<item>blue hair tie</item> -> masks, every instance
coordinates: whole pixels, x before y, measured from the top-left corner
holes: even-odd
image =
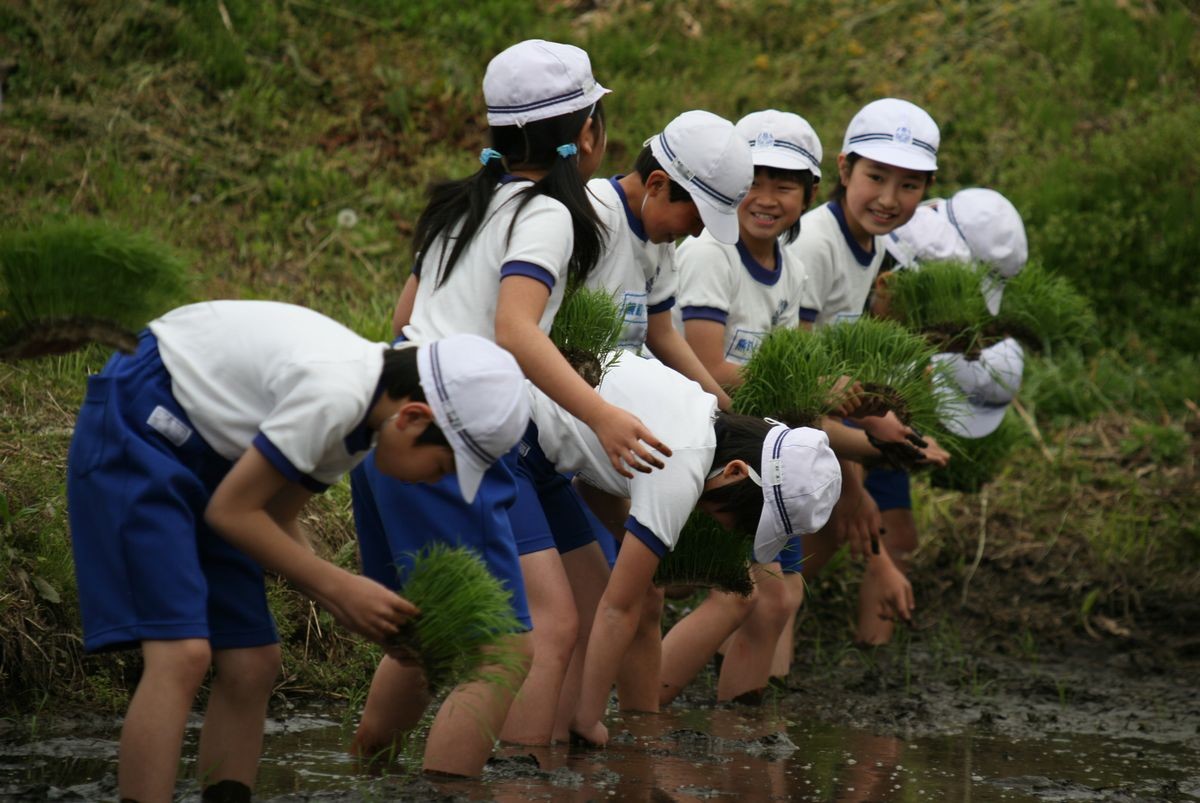
[[[482,165],[487,166],[490,161],[502,159],[503,155],[498,151],[492,148],[485,148],[480,151],[479,160]]]
[[[572,143],[557,146],[556,150],[559,156],[563,158],[568,158],[573,155],[577,154],[578,150],[576,145]]]

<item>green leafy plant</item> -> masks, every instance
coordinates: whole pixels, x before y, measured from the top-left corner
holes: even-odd
[[[980,288],[987,269],[981,266],[949,261],[922,263],[919,270],[902,270],[893,272],[888,279],[887,291],[890,298],[890,314],[909,329],[922,335],[942,351],[968,352],[979,351],[982,331],[990,319]]]
[[[1019,274],[1007,283],[996,325],[999,329],[1007,331],[1026,342],[1029,346],[1051,352],[1057,349],[1087,349],[1099,343],[1099,328],[1096,316],[1089,301],[1076,290],[1068,280],[1051,272],[1039,264],[1030,264]]]
[[[659,586],[688,585],[716,589],[747,596],[754,590],[749,573],[749,560],[753,543],[752,536],[727,530],[707,514],[696,511],[691,514],[681,533],[675,548],[665,555],[655,574],[654,583]]]
[[[829,411],[835,382],[847,369],[844,363],[834,358],[817,335],[804,329],[782,328],[771,331],[742,370],[744,382],[733,394],[734,410],[744,414],[773,417],[785,422],[790,426],[812,426]]]
[[[569,289],[555,318],[550,334],[551,339],[575,370],[593,387],[598,386],[605,372],[615,359],[623,325],[621,310],[606,291],[577,286]]]
[[[392,647],[410,653],[420,661],[431,689],[438,690],[474,680],[500,680],[505,671],[517,667],[521,660],[519,654],[504,643],[504,638],[522,628],[511,608],[511,595],[475,553],[465,548],[433,543],[414,555],[412,564],[404,573],[401,594],[420,609],[420,615],[406,623]]]
[[[1011,411],[992,434],[982,438],[958,438],[948,443],[947,447],[951,454],[951,459],[947,466],[930,471],[930,481],[934,486],[970,493],[978,492],[999,473],[1016,448],[1028,441],[1024,428]]]
[[[136,332],[150,319],[169,308],[185,294],[185,267],[172,251],[152,238],[88,220],[74,219],[30,229],[0,233],[0,358],[16,359],[69,352],[93,341],[131,352],[136,346]]]

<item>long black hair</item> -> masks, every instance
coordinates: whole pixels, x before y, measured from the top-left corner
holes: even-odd
[[[490,201],[506,171],[522,169],[547,170],[545,176],[521,191],[517,214],[536,196],[545,195],[562,203],[571,214],[574,236],[574,247],[568,266],[569,279],[574,282],[582,281],[596,264],[602,252],[604,229],[587,194],[585,184],[577,169],[578,156],[563,157],[556,151],[559,146],[576,142],[587,119],[593,119],[597,138],[603,137],[604,117],[602,104],[598,100],[593,107],[519,126],[497,126],[489,129],[491,147],[502,155],[502,159],[491,159],[470,177],[436,184],[430,190],[428,204],[417,221],[414,237],[415,270],[425,268],[422,264],[439,237],[444,237],[450,246],[443,251],[436,277],[437,286],[444,284],[462,254],[484,223]],[[515,213],[507,235],[511,237],[516,218]]]
[[[760,417],[717,411],[715,421],[716,443],[712,469],[722,468],[733,460],[742,460],[761,475],[763,441],[775,425]],[[718,512],[733,513],[735,529],[749,535],[755,534],[763,510],[763,492],[759,485],[748,477],[743,480],[705,491],[699,501],[716,503]]]

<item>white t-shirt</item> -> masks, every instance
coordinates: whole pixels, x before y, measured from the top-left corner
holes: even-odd
[[[795,254],[776,245],[776,270],[768,270],[756,261],[740,241],[735,246],[718,242],[706,229],[698,238],[689,238],[680,245],[677,257],[680,277],[678,300],[682,321],[694,319],[710,320],[724,325],[724,360],[737,364],[746,364],[768,332],[778,327],[797,325],[804,281],[804,269]]]
[[[425,342],[461,333],[473,333],[494,341],[496,309],[500,281],[506,275],[523,275],[542,281],[550,290],[550,296],[539,323],[541,330],[548,333],[562,300],[566,282],[567,266],[573,250],[573,229],[570,213],[560,202],[543,195],[533,197],[513,220],[522,199],[521,191],[530,185],[525,180],[515,179],[500,184],[492,198],[483,222],[446,281],[439,286],[442,257],[446,252],[447,238],[441,236],[421,262],[418,289],[410,322],[402,329],[406,339]]]
[[[366,426],[366,417],[382,390],[380,382],[386,344],[370,342],[340,324],[310,309],[276,302],[227,300],[201,303],[178,308],[150,323],[164,365],[171,376],[173,394],[203,439],[221,456],[235,461],[253,444],[286,478],[319,492],[357,465],[373,444],[375,433]],[[169,439],[179,435],[180,430],[160,429]]]
[[[829,202],[802,215],[799,237],[786,247],[805,267],[806,279],[801,302],[801,318],[820,325],[843,320],[856,320],[861,316],[886,252],[885,237],[875,237],[873,254],[864,251],[850,233],[841,208],[836,202]]]
[[[660,556],[674,548],[682,528],[700,496],[715,453],[716,442],[713,424],[717,398],[703,391],[699,385],[653,359],[622,350],[597,389],[605,400],[634,414],[672,450],[672,456],[664,459],[665,468],[627,478],[616,472],[593,430],[559,407],[532,384],[528,384],[540,448],[561,473],[577,472],[582,480],[610,494],[631,500],[631,511],[625,528]]]
[[[619,346],[636,351],[646,342],[649,315],[669,310],[675,304],[675,247],[673,243],[656,244],[649,241],[641,223],[632,213],[618,177],[608,179],[592,179],[587,186],[594,207],[606,230],[604,249],[599,261],[585,281],[585,286],[610,292],[623,311],[625,323]]]

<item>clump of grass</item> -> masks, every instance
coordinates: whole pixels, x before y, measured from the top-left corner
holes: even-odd
[[[995,431],[982,438],[956,438],[944,445],[951,454],[951,459],[947,466],[930,471],[930,482],[936,487],[951,489],[967,493],[977,493],[998,474],[1017,447],[1026,441],[1025,429],[1016,418],[1014,413],[1009,412]]]
[[[727,530],[706,514],[694,510],[685,525],[675,548],[665,555],[655,574],[654,583],[659,586],[686,585],[711,588],[747,596],[753,591],[749,573],[749,560],[754,538],[743,533]]]
[[[403,582],[400,593],[420,609],[421,614],[407,623],[391,647],[412,653],[421,663],[431,690],[439,690],[475,680],[497,680],[520,664],[520,656],[503,642],[505,637],[519,631],[521,626],[511,608],[511,593],[494,577],[476,554],[466,548],[434,543],[414,555],[411,567],[402,572]],[[493,678],[487,667],[503,670]]]
[[[551,339],[575,370],[593,387],[598,386],[606,371],[615,359],[623,325],[621,310],[611,296],[602,290],[576,286],[569,289],[555,318],[550,334]]]
[[[888,285],[891,315],[909,329],[924,336],[941,351],[968,352],[976,351],[983,345],[979,341],[981,331],[990,318],[980,287],[987,269],[982,266],[950,261],[921,263],[920,269],[895,271],[891,274]]]
[[[799,328],[781,328],[772,331],[762,342],[751,359],[741,370],[745,382],[734,391],[733,407],[739,413],[776,418],[794,427],[814,425],[830,410],[834,384],[846,367],[833,358],[821,339],[814,333]]]
[[[129,352],[136,348],[136,333],[151,319],[181,300],[186,286],[184,264],[170,249],[152,238],[89,220],[72,219],[26,230],[0,233],[0,359],[18,359],[71,352],[93,341]]]
[[[1068,280],[1052,273],[1040,264],[1030,264],[1019,274],[1007,283],[996,325],[999,329],[1008,331],[1031,346],[1052,353],[1057,349],[1089,349],[1099,343],[1099,328],[1095,312],[1086,298],[1077,291]]]

